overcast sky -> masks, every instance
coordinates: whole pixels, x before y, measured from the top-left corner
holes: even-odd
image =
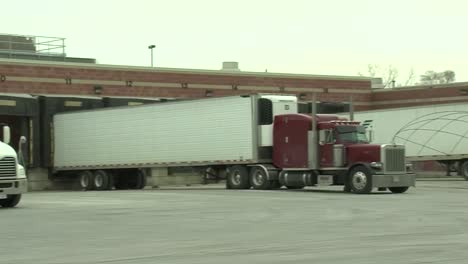
[[[412,66],[418,75],[428,70],[442,71],[450,69],[456,71],[457,81],[468,81],[468,16],[466,12],[468,7],[464,0],[354,0],[276,0],[234,0],[230,1],[216,0],[166,0],[81,0],[77,1],[61,0],[33,0],[11,1],[3,0],[2,4],[1,27],[0,33],[53,36],[66,38],[67,52],[69,56],[97,58],[98,63],[109,64],[149,66],[151,61],[148,45],[155,44],[154,57],[155,66],[164,67],[211,69],[220,69],[222,61],[239,61],[241,70],[316,74],[339,75],[356,75],[358,71],[366,71],[367,64],[396,65],[403,79]]]

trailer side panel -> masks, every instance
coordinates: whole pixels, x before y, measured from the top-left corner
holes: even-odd
[[[54,167],[63,169],[80,167],[117,166],[126,166],[130,167],[134,164],[167,164],[199,163],[244,162],[256,159],[256,147],[254,147],[256,126],[253,116],[253,100],[249,97],[228,97],[212,99],[176,102],[71,113],[59,114],[54,117],[55,152],[54,159]]]

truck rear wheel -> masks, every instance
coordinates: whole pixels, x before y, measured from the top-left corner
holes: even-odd
[[[92,190],[93,188],[93,183],[92,185],[93,177],[93,173],[89,171],[83,171],[78,174],[77,183],[78,188],[82,190]]]
[[[17,194],[13,195],[7,195],[7,198],[5,199],[0,199],[0,206],[3,207],[9,208],[14,207],[20,202],[22,195],[20,194]]]
[[[109,184],[110,180],[109,181],[110,176],[106,171],[102,170],[98,170],[93,173],[94,177],[93,178],[93,186],[95,190],[105,190],[109,188]]]
[[[371,192],[372,190],[372,175],[370,171],[365,167],[363,166],[357,166],[351,170],[348,176],[349,183],[351,188],[352,192],[359,194],[367,194]]]
[[[227,187],[231,189],[249,189],[250,187],[249,176],[247,168],[244,166],[239,165],[235,165],[235,166],[230,167],[229,172],[227,178]]]
[[[388,189],[393,193],[402,193],[406,192],[409,188],[410,187],[389,187]]]
[[[260,167],[253,167],[250,172],[249,179],[250,177],[250,183],[253,188],[259,190],[267,190],[272,188],[272,185],[268,178],[268,176],[264,169]]]

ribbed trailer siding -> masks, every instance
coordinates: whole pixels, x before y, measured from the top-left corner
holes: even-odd
[[[256,159],[257,152],[255,116],[254,112],[254,100],[250,97],[225,97],[199,100],[176,102],[129,107],[124,107],[72,113],[57,114],[54,118],[55,155],[54,166],[57,170],[65,170],[95,167],[146,167],[155,166],[207,164],[236,163],[248,163]]]
[[[54,153],[50,150],[53,150],[54,140],[51,135],[52,132],[51,127],[53,126],[52,121],[53,115],[58,113],[83,110],[94,109],[103,107],[103,103],[101,97],[87,97],[73,96],[59,95],[61,96],[53,95],[44,95],[39,97],[40,113],[41,141],[41,165],[44,167],[51,167],[52,165]]]

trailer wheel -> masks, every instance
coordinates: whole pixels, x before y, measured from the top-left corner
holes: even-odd
[[[250,177],[250,183],[253,188],[259,190],[267,190],[272,188],[272,183],[268,180],[268,176],[264,169],[260,167],[253,167],[250,172],[249,179]]]
[[[114,186],[116,190],[122,190],[129,189],[129,186],[128,179],[124,177],[121,176],[123,175],[119,175],[119,176],[115,178]]]
[[[141,171],[138,171],[136,181],[137,179],[136,188],[137,189],[144,189],[147,183],[146,175]]]
[[[461,173],[465,180],[468,180],[468,160],[465,161],[464,160],[461,166]]]
[[[107,187],[105,190],[112,190],[114,188],[115,184],[115,180],[116,176],[112,173],[113,172],[107,171],[108,177],[108,181],[109,179]]]
[[[94,175],[93,181],[93,186],[95,190],[104,190],[108,189],[109,185],[109,175],[106,171],[102,170],[98,170],[93,173]]]
[[[370,171],[365,167],[363,166],[357,166],[351,170],[349,174],[349,179],[350,185],[352,192],[359,194],[367,194],[371,192],[372,190],[372,175]]]
[[[124,181],[123,186],[129,189],[143,189],[146,185],[146,177],[142,171],[138,170],[139,171],[132,171],[130,174],[131,177],[121,177],[121,182],[122,180]]]
[[[7,198],[5,199],[0,199],[0,205],[1,207],[10,208],[14,207],[20,202],[22,195],[20,194],[17,194],[13,195],[7,195]]]
[[[227,179],[227,183],[230,188],[231,189],[249,189],[250,187],[249,177],[247,169],[245,166],[237,165],[230,167]]]
[[[388,189],[393,193],[402,193],[406,192],[409,188],[410,187],[389,187]]]
[[[80,190],[92,190],[93,188],[93,183],[92,185],[93,177],[93,173],[90,171],[83,171],[78,174],[77,183],[77,185]]]

